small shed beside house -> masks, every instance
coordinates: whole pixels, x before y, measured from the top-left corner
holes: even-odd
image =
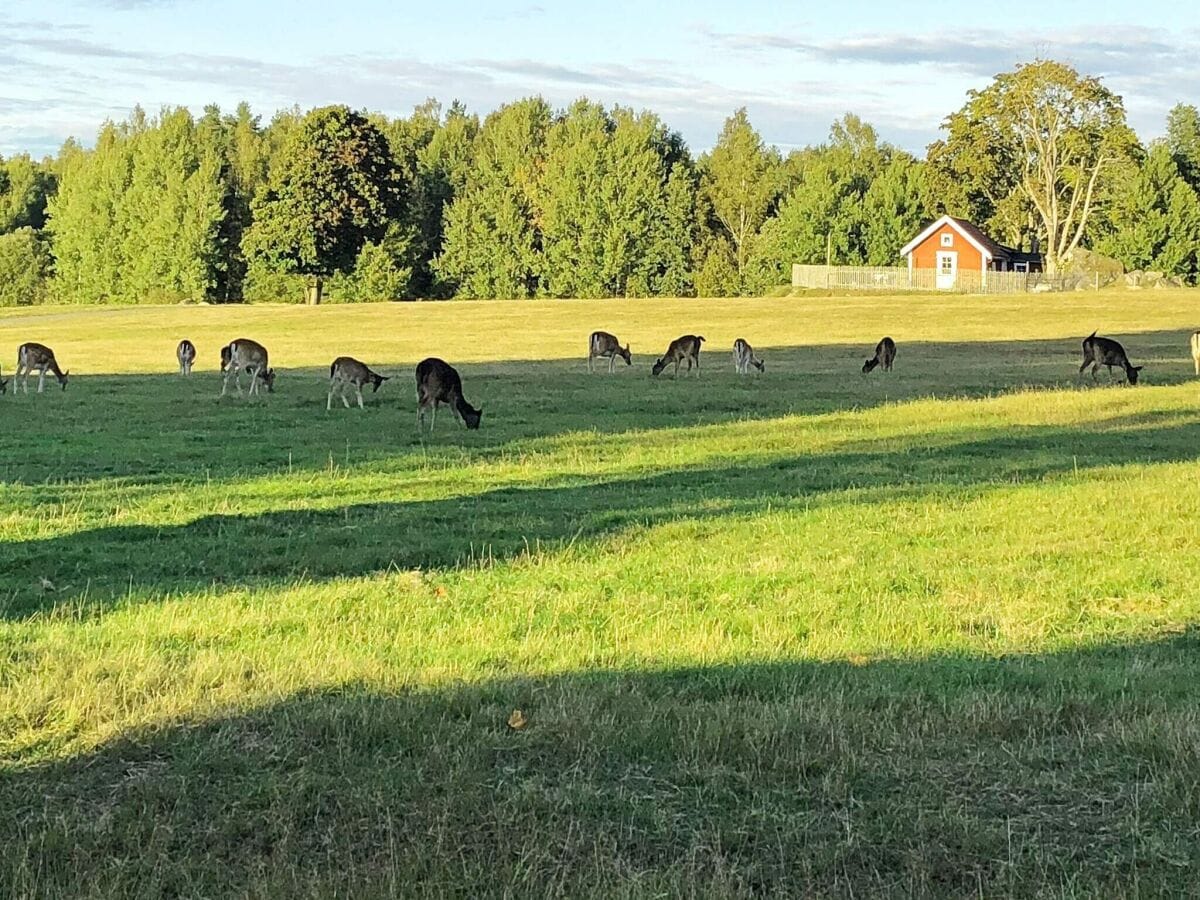
[[[976,225],[966,220],[946,215],[934,222],[922,231],[900,251],[906,257],[910,274],[915,270],[934,270],[937,289],[954,289],[961,280],[986,285],[988,272],[1012,272],[1025,273],[1042,271],[1043,260],[1034,243],[1033,252],[1026,252],[1005,246],[991,239]]]

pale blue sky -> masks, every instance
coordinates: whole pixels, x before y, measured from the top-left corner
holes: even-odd
[[[579,96],[656,110],[698,150],[710,147],[724,117],[743,104],[766,139],[785,149],[822,140],[833,118],[852,110],[875,124],[886,139],[919,153],[936,134],[941,118],[961,105],[968,89],[985,85],[992,74],[1038,55],[1061,59],[1100,76],[1124,97],[1131,121],[1145,139],[1161,134],[1165,111],[1178,100],[1200,104],[1200,14],[1192,2],[1091,3],[1074,0],[963,4],[949,17],[945,5],[868,2],[815,3],[612,0],[602,4],[465,0],[413,3],[378,0],[0,0],[0,154],[52,152],[70,134],[90,143],[103,119],[124,117],[136,102],[153,111],[165,104],[233,106],[244,98],[266,119],[279,107],[341,102],[398,116],[430,95],[485,113],[506,100],[538,93],[560,106]]]

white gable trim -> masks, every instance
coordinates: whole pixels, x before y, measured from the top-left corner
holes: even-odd
[[[924,230],[900,250],[901,256],[909,256],[916,248],[944,226],[948,225],[980,252],[984,260],[985,266],[992,258],[992,254],[983,246],[979,243],[956,222],[954,218],[948,215],[944,215]]]

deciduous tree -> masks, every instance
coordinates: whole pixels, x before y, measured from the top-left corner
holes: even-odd
[[[325,279],[334,273],[351,270],[362,247],[368,241],[381,241],[403,205],[402,183],[385,136],[366,117],[343,106],[330,106],[311,111],[289,137],[278,159],[274,161],[267,186],[256,199],[252,208],[254,221],[243,241],[247,257],[260,259],[269,270],[305,275],[311,279],[310,302],[319,304]]]

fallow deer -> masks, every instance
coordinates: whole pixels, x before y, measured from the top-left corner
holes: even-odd
[[[177,349],[177,360],[179,364],[179,374],[183,376],[190,375],[197,353],[195,346],[190,340],[186,339],[179,342]]]
[[[593,361],[597,357],[602,358],[607,357],[609,362],[608,370],[611,375],[614,371],[616,357],[623,358],[627,366],[631,365],[631,356],[629,344],[622,348],[617,338],[610,333],[602,331],[596,331],[591,334],[589,341],[588,368],[589,372],[594,372]]]
[[[761,359],[757,358],[751,345],[742,338],[738,338],[733,344],[733,360],[737,374],[748,374],[751,366],[755,367],[760,372],[765,372],[765,364]]]
[[[67,384],[69,373],[61,370],[51,349],[42,344],[30,342],[21,345],[18,349],[16,378],[22,378],[23,392],[28,393],[28,375],[35,369],[39,371],[37,393],[43,393],[46,370],[53,372],[64,392]]]
[[[892,338],[885,336],[876,345],[874,357],[865,361],[862,368],[862,373],[868,373],[881,366],[884,371],[891,371],[896,354],[896,344]]]
[[[255,341],[247,339],[239,339],[234,341],[221,351],[224,364],[224,376],[221,397],[226,396],[229,379],[233,376],[239,397],[242,393],[240,378],[243,371],[248,371],[251,377],[249,395],[259,394],[258,385],[260,381],[266,385],[269,392],[274,392],[275,371],[269,367],[268,352],[264,346]],[[226,348],[229,352],[228,362],[224,362]]]
[[[1191,351],[1194,363],[1196,376],[1200,376],[1200,330],[1191,335]]]
[[[704,336],[690,335],[684,335],[672,341],[663,357],[656,361],[652,368],[652,375],[656,377],[670,364],[674,364],[673,378],[677,377],[678,371],[681,363],[686,360],[688,365],[687,371],[691,372],[693,361],[696,367],[697,377],[700,377],[700,369],[699,356],[701,345],[705,340]]]
[[[418,427],[423,428],[426,408],[431,408],[430,434],[434,429],[437,407],[443,403],[450,406],[468,429],[479,429],[483,409],[474,409],[463,397],[461,379],[458,372],[450,365],[438,358],[426,358],[416,368],[418,411]]]
[[[1095,382],[1099,366],[1107,366],[1111,379],[1114,365],[1120,367],[1125,371],[1129,385],[1137,385],[1138,374],[1144,366],[1135,367],[1131,365],[1121,344],[1114,340],[1097,336],[1095,331],[1082,342],[1083,360],[1079,370],[1080,375],[1090,364],[1092,368],[1092,375]]]
[[[377,392],[379,388],[388,378],[371,371],[367,365],[353,358],[343,356],[334,360],[330,369],[330,385],[327,400],[327,411],[332,408],[332,400],[336,390],[340,390],[341,400],[346,408],[351,408],[346,393],[348,387],[353,386],[356,392],[359,407],[364,409],[362,387],[369,382],[373,387],[373,392]]]

